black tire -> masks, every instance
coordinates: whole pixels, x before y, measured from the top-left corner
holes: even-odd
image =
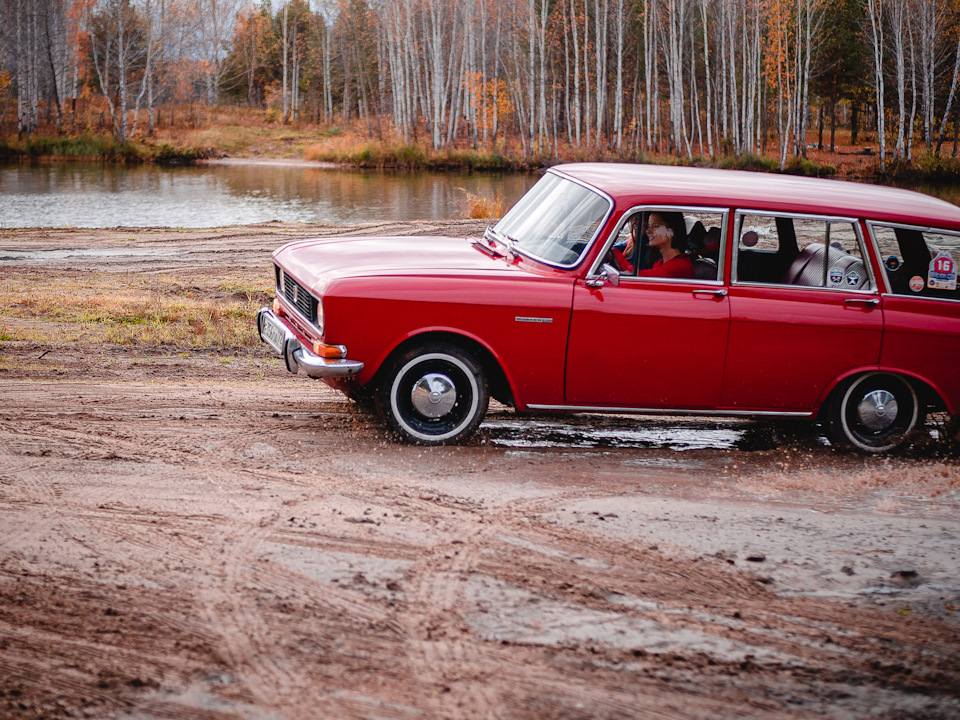
[[[924,422],[924,413],[915,388],[908,380],[900,376],[882,372],[869,372],[843,384],[835,390],[830,403],[828,424],[832,440],[839,445],[872,454],[887,452],[898,447],[912,431]]]
[[[450,343],[435,342],[414,349],[398,357],[391,365],[380,386],[378,401],[381,412],[390,428],[400,439],[414,444],[427,445],[451,444],[461,442],[475,432],[487,411],[489,398],[486,378],[481,366],[469,353]]]

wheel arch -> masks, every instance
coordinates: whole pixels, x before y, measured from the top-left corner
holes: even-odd
[[[481,366],[486,376],[490,396],[505,405],[515,406],[514,392],[500,363],[491,350],[478,340],[456,332],[441,330],[432,330],[418,333],[405,339],[389,352],[377,369],[370,383],[371,387],[379,387],[384,375],[391,366],[396,358],[413,348],[432,342],[445,342],[457,347],[473,356]]]
[[[838,376],[824,391],[818,401],[816,416],[818,421],[825,419],[832,399],[837,392],[842,392],[859,377],[868,373],[879,372],[896,376],[904,379],[910,383],[915,391],[922,406],[934,411],[946,410],[955,415],[957,409],[949,407],[942,393],[929,381],[915,373],[898,368],[893,368],[882,366],[867,366],[852,369]]]

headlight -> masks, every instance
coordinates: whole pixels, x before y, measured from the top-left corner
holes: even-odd
[[[324,315],[322,302],[318,297],[316,307],[316,324],[320,335],[322,336],[324,332]]]

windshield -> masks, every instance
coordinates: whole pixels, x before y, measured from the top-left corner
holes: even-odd
[[[509,239],[515,250],[552,264],[571,266],[577,263],[600,226],[610,207],[610,201],[603,196],[574,182],[551,173],[546,175],[518,201],[494,228],[498,234]]]

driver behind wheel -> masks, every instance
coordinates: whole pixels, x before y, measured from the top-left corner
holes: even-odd
[[[687,249],[688,245],[686,227],[682,212],[651,212],[648,219],[646,231],[649,247],[659,253],[660,257],[650,268],[637,271],[639,277],[658,277],[688,279],[694,279],[694,268]]]

